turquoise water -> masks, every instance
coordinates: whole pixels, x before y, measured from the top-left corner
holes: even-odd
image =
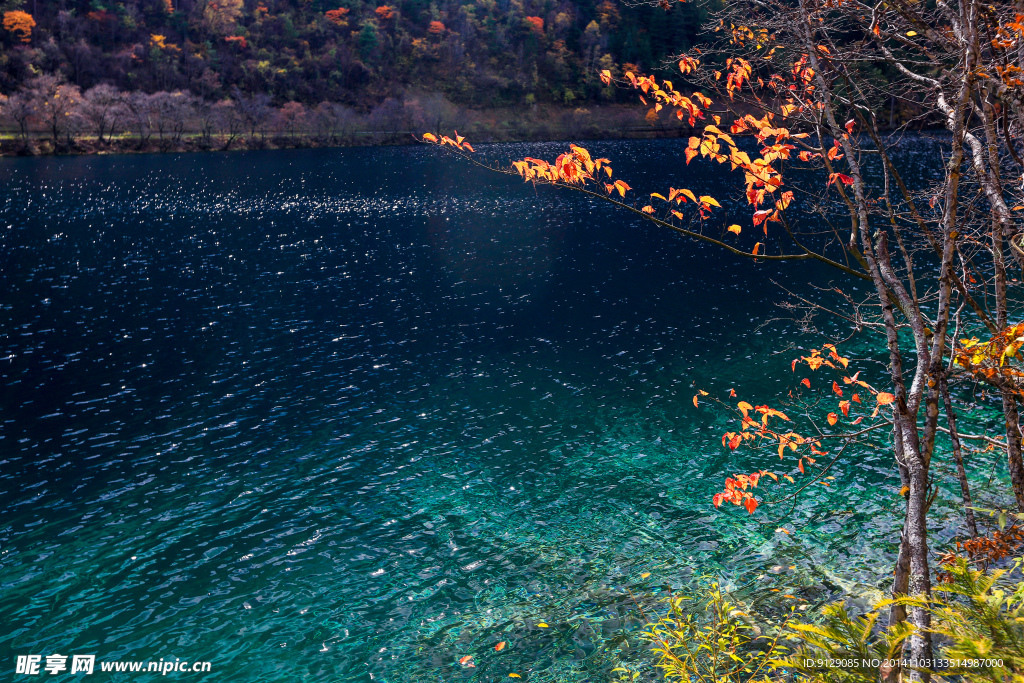
[[[20,654],[96,654],[98,660],[210,661],[211,672],[192,676],[225,681],[497,681],[516,671],[527,681],[605,681],[619,661],[642,662],[638,604],[711,573],[752,600],[777,587],[819,603],[850,589],[884,585],[897,536],[898,478],[885,447],[846,453],[833,470],[833,487],[815,486],[790,507],[715,511],[709,499],[728,475],[774,465],[751,453],[721,448],[726,416],[690,403],[695,386],[761,403],[785,394],[795,382],[788,368],[796,346],[821,344],[778,318],[779,283],[797,291],[837,277],[814,267],[742,263],[577,197],[475,172],[428,149],[346,149],[202,155],[0,160],[0,253],[2,257],[0,486],[0,656],[11,665]],[[684,185],[726,198],[728,178],[718,169],[679,167],[679,142],[595,143],[633,187]],[[554,157],[560,144],[494,146],[488,154]],[[935,537],[948,542],[956,527],[939,522]],[[866,372],[882,377],[882,366],[866,359]]]

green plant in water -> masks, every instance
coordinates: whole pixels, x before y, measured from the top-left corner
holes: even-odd
[[[774,636],[763,635],[758,627],[747,621],[751,617],[727,600],[718,583],[712,583],[709,588],[699,589],[694,597],[672,596],[666,599],[669,609],[665,616],[647,625],[642,637],[650,643],[657,658],[656,664],[667,681],[683,681],[687,683],[757,683],[768,680],[774,661],[784,656],[789,650],[779,642],[784,637],[785,627],[793,617],[792,609]],[[614,670],[622,682],[639,680],[641,672],[621,667]]]

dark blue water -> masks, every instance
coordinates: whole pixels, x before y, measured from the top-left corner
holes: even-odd
[[[18,654],[96,654],[98,660],[211,661],[211,673],[188,675],[226,681],[491,681],[516,671],[527,681],[604,681],[617,663],[643,657],[633,633],[642,618],[634,603],[708,572],[739,588],[776,586],[825,599],[833,588],[872,587],[884,582],[897,529],[897,477],[884,447],[842,457],[833,487],[814,487],[791,510],[764,508],[755,515],[712,509],[710,499],[726,475],[774,464],[720,446],[726,416],[690,404],[695,386],[771,401],[792,387],[790,345],[820,345],[783,320],[760,328],[785,295],[772,281],[796,289],[837,277],[809,266],[750,264],[675,237],[582,198],[479,173],[430,149],[349,149],[201,155],[0,160],[0,259],[0,661],[12,664]],[[728,198],[726,171],[680,164],[677,142],[594,144],[634,187],[686,186]],[[554,157],[561,145],[517,145],[490,149],[497,155]]]

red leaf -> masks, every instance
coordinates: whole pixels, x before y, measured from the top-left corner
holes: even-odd
[[[801,382],[801,384],[805,385],[807,388],[811,388],[811,386],[809,378],[804,378]],[[794,363],[795,365],[795,360]]]
[[[843,396],[843,392],[839,385],[834,380],[832,388],[833,392],[839,396]]]
[[[748,497],[744,503],[744,507],[745,507],[749,514],[753,514],[757,507],[757,501],[752,497]]]
[[[754,213],[752,220],[755,227],[761,224],[767,219],[768,215],[772,213],[772,209],[768,209],[764,210],[760,210]]]

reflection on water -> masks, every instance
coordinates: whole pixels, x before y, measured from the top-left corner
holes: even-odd
[[[691,405],[692,384],[769,400],[787,385],[788,356],[770,354],[791,331],[782,322],[754,332],[780,294],[772,279],[800,288],[809,276],[792,267],[742,264],[575,197],[475,173],[427,149],[353,149],[208,155],[2,160],[0,397],[0,653],[8,663],[18,654],[83,653],[105,660],[209,659],[214,680],[483,681],[517,672],[529,681],[599,681],[620,658],[638,656],[636,603],[698,573],[722,572],[752,595],[770,582],[823,601],[841,586],[882,581],[888,571],[878,560],[896,541],[894,474],[885,451],[851,454],[836,467],[836,487],[806,495],[784,521],[795,533],[775,534],[783,510],[765,509],[754,516],[712,510],[709,497],[725,475],[762,466],[720,448],[721,417]],[[678,143],[595,143],[637,188],[676,165]],[[664,181],[727,197],[726,177],[704,167],[699,178],[669,171]],[[491,152],[549,157],[559,145],[508,145]],[[473,654],[474,669],[457,664]]]

